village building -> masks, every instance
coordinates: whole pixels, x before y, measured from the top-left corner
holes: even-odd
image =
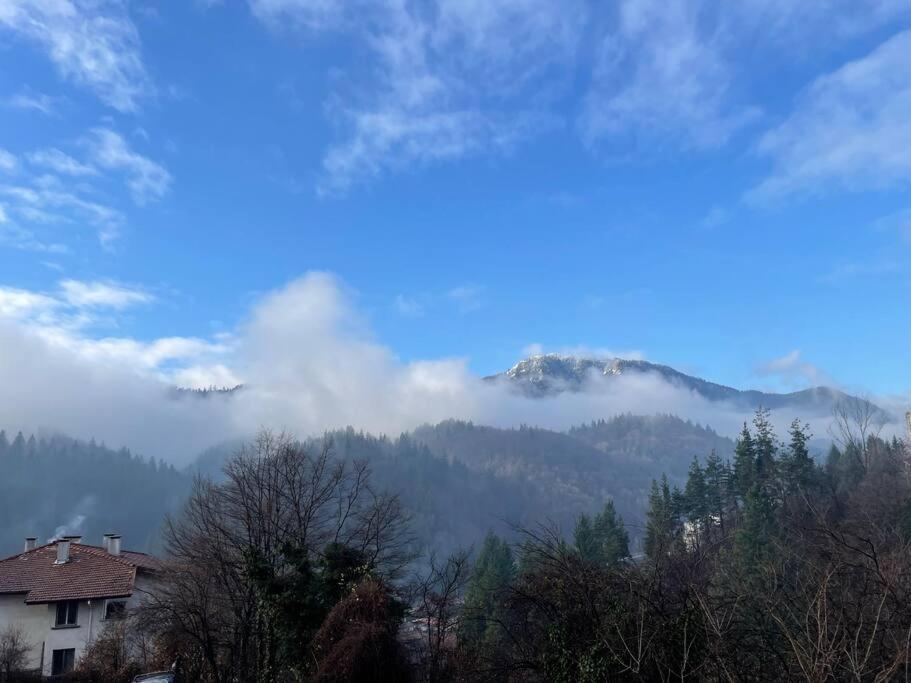
[[[0,634],[9,628],[18,629],[29,648],[27,668],[47,676],[65,673],[71,670],[110,620],[121,618],[140,602],[153,586],[160,563],[152,556],[144,553],[122,550],[120,535],[106,534],[101,546],[83,544],[81,537],[69,536],[38,547],[35,537],[26,539],[24,551],[0,561]]]

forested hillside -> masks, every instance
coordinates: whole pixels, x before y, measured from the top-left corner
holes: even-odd
[[[670,416],[642,416],[622,415],[563,433],[537,428],[501,429],[452,420],[424,427],[397,438],[377,437],[350,429],[333,432],[307,442],[310,451],[318,451],[324,442],[328,442],[336,456],[346,460],[364,460],[370,464],[375,485],[398,493],[413,516],[415,533],[441,553],[472,545],[490,529],[508,535],[510,528],[548,521],[569,529],[577,515],[594,513],[609,498],[629,523],[635,541],[639,535],[651,480],[661,472],[667,472],[672,483],[683,483],[692,457],[715,452],[724,459],[733,454],[733,442],[707,428]],[[229,443],[209,449],[199,457],[193,471],[219,479],[221,465],[241,444]]]
[[[41,543],[56,533],[83,534],[88,542],[98,543],[105,532],[117,532],[123,535],[124,547],[140,550],[154,550],[158,544],[160,531],[165,513],[178,508],[189,490],[190,478],[169,465],[137,456],[124,449],[115,451],[93,442],[83,442],[60,436],[34,437],[19,433],[10,439],[4,431],[0,431],[0,555],[6,556],[21,549],[24,537],[36,535]]]
[[[546,519],[568,529],[578,515],[594,513],[609,498],[629,523],[635,541],[641,528],[650,482],[660,471],[668,472],[672,482],[682,482],[692,457],[716,451],[725,459],[731,455],[734,443],[706,428],[669,416],[647,417],[624,415],[561,433],[537,428],[500,429],[455,421],[426,426],[397,438],[377,437],[347,429],[304,442],[314,452],[326,441],[342,460],[365,460],[372,470],[374,486],[398,493],[413,519],[413,530],[420,540],[440,553],[471,546],[489,530],[508,535],[514,525],[526,526]],[[179,508],[195,474],[221,480],[223,463],[243,445],[239,441],[226,442],[203,452],[186,472],[121,451],[57,436],[39,439],[16,436],[11,443],[0,438],[0,456],[6,476],[0,481],[0,512],[6,522],[0,532],[0,549],[6,554],[18,550],[24,536],[50,537],[59,526],[93,540],[112,530],[122,533],[129,548],[154,550],[165,514]]]

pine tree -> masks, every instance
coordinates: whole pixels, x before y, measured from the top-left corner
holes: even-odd
[[[741,500],[745,499],[747,494],[755,482],[756,460],[756,454],[752,436],[746,423],[744,423],[743,428],[735,446],[734,465],[734,481],[737,494]]]
[[[685,508],[688,520],[694,524],[703,524],[708,516],[707,493],[707,485],[704,471],[695,455],[690,466],[684,492]]]
[[[6,455],[9,449],[9,444],[7,436],[5,430],[0,429],[0,458]]]
[[[810,456],[807,444],[810,437],[808,425],[802,423],[796,418],[789,427],[790,441],[786,454],[782,459],[782,465],[785,491],[792,492],[805,489],[812,484],[815,472],[815,464]]]
[[[770,543],[776,527],[774,502],[766,488],[757,483],[750,490],[745,498],[741,524],[737,530],[736,545],[742,566],[748,573],[759,568],[763,561],[768,558],[770,550]]]
[[[753,441],[755,456],[755,469],[756,481],[764,484],[775,476],[777,447],[776,439],[773,427],[769,419],[770,411],[761,407],[756,412],[753,422],[755,433]]]
[[[11,445],[9,451],[12,456],[21,458],[25,455],[26,445],[25,439],[21,431],[19,431],[16,436]]]
[[[490,640],[496,636],[497,619],[501,613],[504,593],[515,580],[516,568],[511,548],[505,541],[492,533],[488,533],[476,560],[474,568],[466,590],[464,607],[467,618],[463,626],[462,637],[476,643]]]
[[[591,520],[588,516],[583,514],[578,519],[574,531],[574,543],[576,551],[582,560],[594,564],[602,564],[604,560],[600,543]]]
[[[664,475],[660,487],[657,481],[653,480],[649,497],[649,507],[646,518],[646,533],[644,547],[646,553],[651,559],[656,559],[669,552],[673,545],[675,534],[675,525],[674,504],[667,480],[666,475]]]
[[[629,536],[622,519],[617,513],[613,501],[609,500],[600,514],[595,518],[594,525],[595,534],[600,546],[600,554],[602,562],[608,566],[614,566],[630,556],[629,549]]]
[[[727,475],[724,464],[714,449],[706,460],[704,473],[705,485],[705,498],[707,513],[712,519],[712,523],[718,523],[723,533],[725,521],[726,494],[727,484]]]

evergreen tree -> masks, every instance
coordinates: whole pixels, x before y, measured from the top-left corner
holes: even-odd
[[[745,498],[741,524],[737,530],[736,545],[741,565],[748,574],[760,568],[762,563],[768,556],[770,549],[769,543],[773,536],[776,526],[774,502],[766,488],[757,483],[750,490]]]
[[[602,564],[604,560],[602,552],[602,548],[590,518],[583,514],[578,519],[574,531],[574,543],[577,554],[585,561],[596,564]]]
[[[810,437],[807,425],[795,418],[790,427],[790,442],[786,453],[782,460],[782,465],[785,491],[789,493],[807,488],[812,483],[815,472],[815,464],[810,456],[807,444]]]
[[[603,563],[609,566],[614,566],[630,556],[629,549],[629,536],[622,519],[617,513],[613,501],[609,500],[600,514],[595,518],[594,527],[595,535],[600,546],[600,556]]]
[[[511,548],[505,541],[492,533],[488,533],[481,548],[466,590],[464,608],[467,618],[463,625],[462,637],[471,642],[477,643],[494,641],[497,633],[497,620],[501,613],[505,593],[515,580],[516,568]]]
[[[10,447],[10,453],[13,457],[22,458],[25,454],[26,442],[21,431],[20,430],[17,434]]]
[[[9,442],[5,430],[0,429],[0,458],[6,455],[9,449]]]
[[[685,506],[687,518],[693,524],[703,526],[708,516],[707,493],[707,485],[704,471],[695,455],[690,466],[684,494]]]
[[[644,547],[646,553],[651,559],[656,559],[669,552],[675,541],[675,525],[674,504],[667,480],[666,475],[662,477],[661,486],[653,480],[649,497],[649,506],[646,518],[646,533]]]
[[[734,464],[734,481],[737,494],[743,501],[755,482],[756,462],[756,454],[752,436],[746,423],[744,423],[741,433],[735,445]]]
[[[755,471],[756,481],[764,484],[775,476],[777,447],[776,439],[773,427],[769,419],[770,411],[761,407],[756,412],[753,422],[755,433],[753,440],[755,459]]]
[[[723,531],[725,522],[726,492],[728,482],[726,468],[717,453],[713,450],[706,460],[704,473],[705,487],[705,500],[707,513],[712,519],[713,523],[717,523]]]

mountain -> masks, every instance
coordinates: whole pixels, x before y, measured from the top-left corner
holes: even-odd
[[[643,416],[621,415],[560,432],[528,427],[505,429],[452,420],[424,426],[394,439],[374,436],[348,428],[304,442],[314,452],[327,440],[338,458],[368,461],[372,472],[372,482],[377,488],[399,493],[404,504],[412,514],[415,534],[427,545],[442,554],[477,542],[489,529],[508,535],[512,526],[529,526],[550,520],[568,530],[579,513],[595,514],[610,498],[629,524],[632,537],[639,536],[651,480],[666,471],[672,484],[682,484],[693,456],[704,457],[714,450],[726,459],[733,455],[733,442],[708,428],[668,415]],[[217,478],[220,466],[237,445],[226,444],[204,451],[191,469]]]
[[[186,496],[192,481],[188,475],[165,463],[136,456],[125,449],[115,451],[93,441],[85,442],[58,435],[27,436],[20,433],[10,439],[0,428],[0,558],[21,550],[24,537],[37,536],[41,542],[53,536],[64,534],[84,534],[89,541],[97,543],[104,533],[115,532],[123,535],[125,544],[134,549],[154,551],[159,548],[159,534],[165,514],[179,508]]]
[[[555,354],[535,355],[521,361],[507,371],[486,377],[486,381],[503,383],[528,396],[538,398],[549,397],[564,392],[581,392],[596,379],[641,374],[655,374],[674,386],[693,392],[710,401],[723,401],[745,410],[754,410],[760,406],[771,409],[788,409],[806,415],[828,415],[840,400],[861,400],[830,387],[817,387],[784,394],[764,392],[755,390],[741,390],[712,382],[680,372],[671,367],[645,361],[616,358],[584,358]]]

